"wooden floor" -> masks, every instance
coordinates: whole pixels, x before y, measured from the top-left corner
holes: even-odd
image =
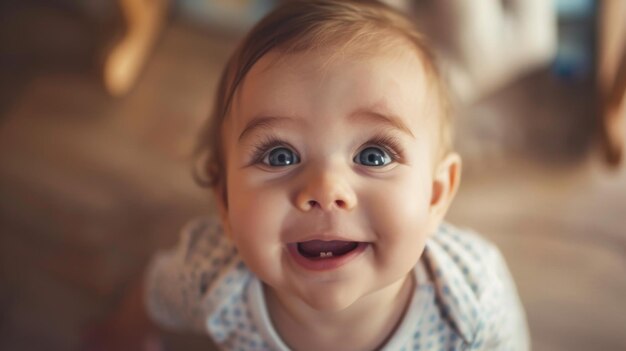
[[[214,211],[207,192],[196,187],[190,177],[189,151],[195,135],[210,106],[218,73],[234,42],[174,21],[166,30],[139,83],[129,96],[121,99],[107,98],[94,74],[66,71],[40,72],[21,84],[0,116],[0,350],[75,350],[82,330],[112,309],[131,280],[138,276],[152,251],[175,243],[178,229],[191,217]],[[459,120],[458,145],[465,158],[466,171],[460,193],[448,217],[453,223],[474,228],[498,244],[508,260],[527,311],[535,350],[626,350],[626,172],[608,172],[600,163],[589,138],[593,133],[592,107],[586,99],[590,89],[582,83],[560,83],[543,73],[464,113]],[[205,349],[204,339],[169,335],[169,349]]]

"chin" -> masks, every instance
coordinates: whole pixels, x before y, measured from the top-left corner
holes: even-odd
[[[358,298],[354,293],[327,292],[327,293],[322,292],[320,293],[303,297],[303,302],[309,306],[312,309],[319,312],[335,312],[343,310],[355,303]]]

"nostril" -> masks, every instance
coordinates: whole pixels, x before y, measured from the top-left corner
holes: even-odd
[[[330,210],[334,208],[337,209],[347,209],[350,207],[350,203],[348,201],[341,199],[337,199],[333,201],[329,202],[322,202],[312,199],[301,203],[301,208],[304,210],[311,210],[315,208],[325,210]]]

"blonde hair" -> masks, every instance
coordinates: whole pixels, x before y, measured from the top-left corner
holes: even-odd
[[[451,148],[451,129],[448,93],[436,67],[435,61],[422,36],[409,19],[387,6],[376,1],[334,0],[293,0],[282,4],[260,21],[247,35],[227,62],[220,79],[212,112],[199,137],[194,154],[196,161],[194,171],[195,178],[199,185],[213,187],[220,185],[225,189],[224,163],[224,154],[221,130],[223,122],[227,116],[238,88],[254,64],[269,51],[279,51],[285,55],[292,53],[340,44],[353,47],[358,44],[370,48],[374,40],[378,44],[388,42],[390,38],[410,44],[421,59],[428,79],[436,92],[440,113],[440,154],[445,155]],[[392,36],[381,36],[383,32]]]

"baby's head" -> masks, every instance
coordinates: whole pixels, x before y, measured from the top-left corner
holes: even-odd
[[[460,158],[452,152],[447,94],[423,39],[407,18],[376,2],[320,1],[292,1],[274,11],[254,27],[228,62],[219,84],[213,115],[197,149],[207,156],[203,167],[215,192],[225,230],[233,240],[247,266],[266,283],[281,301],[294,297],[315,310],[338,310],[348,307],[362,297],[402,283],[421,255],[427,238],[441,222],[458,186]]]

